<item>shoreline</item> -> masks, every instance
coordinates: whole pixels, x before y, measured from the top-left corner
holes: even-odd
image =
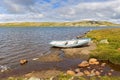
[[[89,55],[91,51],[96,49],[96,47],[97,47],[95,43],[91,42],[88,46],[80,47],[76,48],[60,49],[55,48],[51,51],[51,53],[45,56],[41,57],[39,57],[39,59],[34,61],[30,61],[26,64],[22,66],[21,65],[21,69],[16,70],[12,72],[12,71],[7,73],[7,71],[5,76],[3,72],[3,75],[0,74],[1,79],[2,78],[5,78],[6,75],[6,78],[10,76],[16,77],[18,76],[27,77],[29,78],[33,76],[35,77],[39,77],[38,76],[43,78],[47,78],[51,76],[56,76],[62,73],[64,73],[68,70],[70,69],[74,69],[78,67],[76,66],[84,60],[88,60],[90,57],[85,55]],[[114,69],[115,70],[114,72],[113,76],[114,76],[118,75],[119,77],[120,73],[120,70],[116,70],[115,69],[119,67],[113,64],[113,65],[108,62],[108,64],[106,61],[107,65],[106,68],[109,69]],[[29,68],[30,66],[34,66],[36,67],[31,67],[31,69]],[[21,74],[22,71],[27,72]],[[46,76],[44,73],[48,73],[47,74]],[[54,50],[54,49],[58,49],[56,50]],[[62,55],[59,54],[63,53],[62,54]],[[37,69],[38,67],[39,69],[39,70]],[[55,72],[56,74],[53,73]],[[14,75],[17,74],[16,76]],[[41,75],[43,74],[44,74],[45,75]],[[52,56],[52,60],[51,58]],[[117,74],[118,72],[119,74]]]
[[[87,60],[89,58],[89,56],[86,56],[87,55],[90,53],[89,50],[93,50],[95,48],[95,44],[91,43],[88,46],[84,46],[84,47],[78,47],[78,48],[70,48],[70,49],[60,49],[60,48],[52,48],[50,53],[41,57],[38,57],[38,59],[37,60],[31,60],[31,61],[28,61],[28,63],[24,65],[22,65],[18,68],[13,70],[10,70],[10,72],[9,71],[2,74],[0,74],[0,76],[1,78],[4,78],[4,77],[9,77],[9,76],[21,76],[27,74],[27,73],[31,73],[34,72],[36,74],[35,72],[39,71],[38,72],[41,72],[41,71],[44,72],[44,71],[54,70],[60,72],[60,73],[66,72],[66,70],[68,70],[68,69],[73,69],[76,68],[78,64],[84,60]],[[71,54],[76,56],[69,56],[68,52],[69,53],[69,51],[71,52],[72,50],[73,52],[76,51],[76,53],[82,50],[83,53],[81,54],[81,51],[80,54],[76,55],[76,54]],[[86,55],[83,55],[85,53],[88,52]],[[84,59],[83,56],[85,56]],[[30,66],[33,66],[33,67],[30,67]],[[93,45],[91,46],[91,44]],[[35,68],[34,66],[36,66]],[[86,50],[86,49],[88,49]],[[90,45],[90,46],[89,46]],[[52,57],[52,58],[51,58]],[[82,57],[82,58],[81,57]],[[41,66],[41,67],[40,66]],[[44,77],[44,76],[43,76]]]

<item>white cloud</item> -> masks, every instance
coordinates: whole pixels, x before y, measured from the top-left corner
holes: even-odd
[[[18,15],[14,14],[0,14],[0,22],[8,22],[21,21],[38,21],[46,16],[43,16],[45,15],[41,14],[37,13],[39,14],[30,13],[28,14],[16,14]]]
[[[0,15],[0,21],[34,21],[76,21],[88,19],[93,20],[106,20],[115,22],[119,22],[120,20],[120,0],[106,0],[108,1],[102,0],[103,1],[97,0],[85,0],[88,2],[86,2],[83,0],[75,0],[77,1],[71,0],[52,0],[49,2],[44,1],[46,0],[2,0],[4,1],[0,1],[1,2],[0,5],[5,8],[7,13]],[[91,1],[93,2],[90,2]]]
[[[63,15],[59,18],[61,19],[61,18],[65,19],[69,19],[70,21],[77,20],[88,19],[101,20],[105,20],[114,21],[112,20],[116,21],[120,19],[120,12],[119,14],[120,8],[119,10],[120,6],[120,5],[117,4],[120,4],[120,1],[118,0],[115,1],[101,2],[85,3],[80,3],[76,5],[72,6],[68,6],[66,7],[60,8],[54,12],[58,15]],[[71,13],[73,14],[70,14]]]

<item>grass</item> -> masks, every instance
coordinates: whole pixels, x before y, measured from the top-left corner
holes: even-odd
[[[54,80],[120,80],[120,77],[116,77],[104,76],[99,77],[93,76],[95,77],[83,77],[73,76],[61,74],[61,75],[58,76],[53,79]],[[28,79],[27,79],[19,77],[15,78],[16,77],[11,77],[6,80],[30,80]],[[50,79],[43,79],[46,80],[52,80]]]
[[[98,27],[96,26],[120,26],[120,24],[112,23],[113,22],[101,21],[80,21],[78,22],[19,22],[5,23],[0,23],[0,26],[3,27],[65,27],[63,26],[68,27],[72,26],[71,27],[75,26],[79,27],[77,26],[83,26],[83,27],[87,26],[85,27],[92,26],[90,27],[94,26]]]
[[[88,36],[86,37],[91,37],[93,41],[97,44],[97,49],[91,53],[91,57],[93,57],[103,60],[108,60],[113,63],[116,64],[120,64],[120,50],[117,49],[120,48],[120,28],[111,28],[113,29],[109,29],[97,30],[92,31],[86,35]],[[110,44],[100,43],[100,41],[104,39],[107,39],[109,43]]]

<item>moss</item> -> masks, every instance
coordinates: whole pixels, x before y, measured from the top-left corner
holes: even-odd
[[[119,36],[120,32],[120,28],[113,28],[115,29],[111,28],[113,29],[109,29],[97,30],[92,31],[86,35],[88,36],[86,37],[91,37],[97,45],[97,49],[96,50],[92,52],[91,57],[95,57],[99,59],[108,60],[111,62],[116,64],[120,64],[120,51],[117,49],[120,48],[120,34]],[[99,42],[104,39],[107,39],[109,43],[110,44],[100,43]]]

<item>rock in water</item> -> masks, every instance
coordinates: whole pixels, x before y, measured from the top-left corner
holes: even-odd
[[[82,61],[79,65],[78,63],[78,67],[88,67],[89,65],[90,64],[86,61]]]
[[[27,63],[28,61],[25,59],[21,59],[20,62],[21,65],[23,65]]]
[[[9,70],[11,68],[5,65],[0,65],[0,72],[4,72]]]

